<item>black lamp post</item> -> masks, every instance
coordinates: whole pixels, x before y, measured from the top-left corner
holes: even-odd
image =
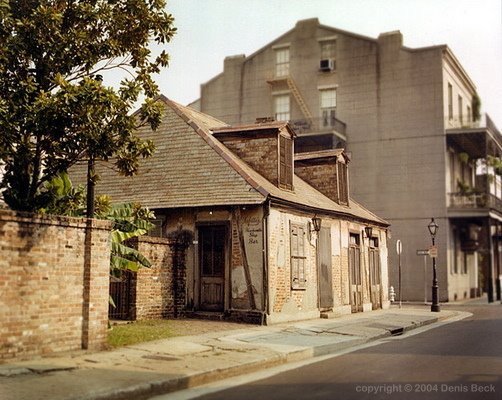
[[[438,285],[436,267],[436,259],[435,254],[432,258],[433,268],[432,294],[432,299],[431,312],[440,312],[440,306],[438,300]],[[430,233],[432,241],[432,247],[435,248],[435,238],[437,231],[439,227],[433,217],[428,225],[428,229]]]

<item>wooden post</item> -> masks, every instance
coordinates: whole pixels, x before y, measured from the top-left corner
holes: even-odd
[[[236,207],[233,214],[237,229],[238,233],[241,256],[245,275],[248,296],[250,304],[252,310],[256,310],[256,303],[252,283],[251,279],[251,275],[246,253],[245,243],[243,231],[242,226],[242,221],[239,207]]]

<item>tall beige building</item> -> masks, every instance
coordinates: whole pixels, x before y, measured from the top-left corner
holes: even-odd
[[[365,206],[391,223],[392,235],[389,242],[390,282],[398,292],[401,287],[402,300],[431,301],[432,257],[422,255],[432,244],[427,226],[433,216],[439,227],[435,240],[438,249],[437,266],[440,302],[453,301],[477,296],[486,291],[490,301],[499,297],[500,253],[499,239],[502,217],[501,168],[497,168],[497,158],[502,152],[502,136],[487,115],[479,115],[479,104],[475,86],[450,49],[445,45],[413,49],[405,47],[400,31],[385,33],[374,39],[322,25],[316,19],[300,20],[295,27],[249,56],[240,55],[225,58],[223,72],[201,86],[201,97],[194,105],[204,112],[231,124],[251,123],[260,118],[289,120],[297,132],[295,153],[342,147],[351,154],[350,184],[352,193]],[[394,249],[398,239],[402,244],[400,285],[398,257]]]

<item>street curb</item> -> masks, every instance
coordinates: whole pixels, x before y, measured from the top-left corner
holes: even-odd
[[[426,320],[399,327],[392,330],[388,329],[387,332],[364,338],[360,337],[343,343],[330,344],[293,351],[286,354],[279,354],[268,356],[262,360],[254,361],[226,368],[221,368],[210,371],[206,371],[176,378],[168,378],[135,385],[102,393],[95,393],[76,398],[73,400],[128,400],[132,398],[136,400],[146,400],[154,396],[164,395],[178,391],[192,388],[220,380],[255,372],[264,369],[323,356],[336,353],[354,347],[384,338],[398,335],[422,327],[450,319],[457,319],[457,315],[431,317]],[[397,328],[401,333],[391,333]]]

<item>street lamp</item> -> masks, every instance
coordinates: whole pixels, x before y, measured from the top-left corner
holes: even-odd
[[[432,292],[432,299],[431,312],[440,312],[440,306],[438,300],[438,285],[436,267],[436,259],[435,254],[432,254],[433,271]],[[437,231],[439,227],[433,217],[428,225],[428,229],[430,233],[432,241],[432,251],[434,251],[435,243],[435,238]]]
[[[370,226],[366,226],[364,229],[366,236],[369,240],[372,238],[372,227]]]
[[[317,233],[321,230],[321,226],[322,222],[321,218],[316,215],[314,215],[313,219],[312,217],[313,231],[315,231]]]

